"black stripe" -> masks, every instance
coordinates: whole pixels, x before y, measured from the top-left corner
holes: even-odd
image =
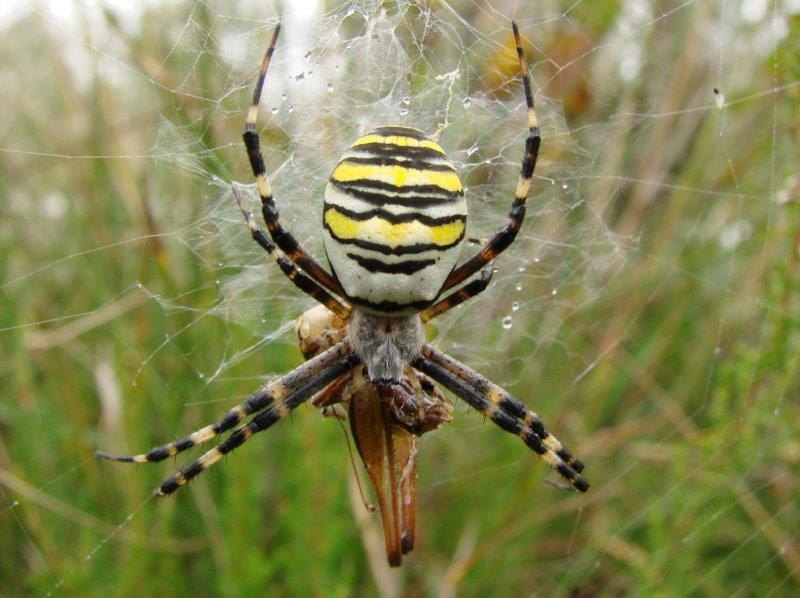
[[[366,134],[367,135],[373,134],[383,136],[404,136],[416,139],[417,140],[431,140],[426,134],[419,130],[414,128],[396,125],[394,126],[388,126],[380,127]]]
[[[456,191],[452,191],[434,184],[412,185],[404,185],[400,186],[378,180],[370,179],[354,179],[350,181],[337,181],[331,177],[330,182],[342,185],[355,185],[382,190],[403,193],[407,193],[411,192],[421,194],[425,194],[429,193],[434,194],[445,194],[451,197],[458,198],[463,196],[463,189]]]
[[[339,243],[344,244],[353,245],[365,250],[377,252],[386,255],[406,255],[422,253],[433,250],[439,251],[448,249],[461,243],[464,237],[465,229],[453,243],[445,245],[438,245],[434,243],[418,243],[410,245],[402,245],[395,247],[363,240],[357,238],[351,239],[344,239],[337,236],[331,229],[325,221],[323,225],[333,239]]]
[[[430,305],[432,301],[416,301],[408,303],[399,303],[386,300],[379,302],[375,302],[355,297],[348,296],[349,300],[352,304],[368,308],[385,313],[394,313],[411,310],[420,311]]]
[[[434,185],[397,187],[380,182],[367,179],[360,179],[344,183],[331,179],[330,184],[345,194],[377,206],[392,205],[403,207],[424,209],[425,208],[439,206],[459,200],[463,195],[463,191],[457,192],[451,192]],[[380,192],[381,187],[386,190],[401,192],[401,196],[389,196]],[[379,189],[374,192],[366,190],[362,187]]]
[[[378,259],[364,257],[357,254],[347,253],[347,257],[357,262],[364,269],[372,273],[382,273],[411,275],[436,263],[436,259],[411,260],[407,260],[395,263],[386,263]]]
[[[456,173],[455,169],[450,164],[444,163],[434,163],[408,156],[404,160],[396,157],[403,154],[399,147],[393,156],[366,156],[362,157],[354,156],[349,156],[343,159],[339,164],[347,163],[380,166],[397,165],[408,169],[419,170],[425,170]]]
[[[373,217],[377,217],[383,219],[392,224],[396,224],[417,221],[423,224],[431,227],[448,224],[458,221],[464,223],[466,219],[465,215],[452,215],[441,217],[432,217],[418,212],[414,212],[402,214],[395,214],[379,208],[362,212],[352,211],[337,205],[333,205],[327,204],[324,209],[323,220],[324,222],[324,215],[330,210],[334,209],[344,215],[356,221],[366,221]]]
[[[376,155],[394,156],[400,154],[421,159],[430,158],[446,159],[446,155],[442,152],[428,147],[408,146],[399,145],[391,143],[370,142],[353,145],[349,151],[370,153]]]

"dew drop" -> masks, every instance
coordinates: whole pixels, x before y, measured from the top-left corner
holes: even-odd
[[[284,91],[281,95],[281,100],[284,101],[287,99],[287,95]]]
[[[513,313],[514,312],[518,311],[520,307],[520,303],[518,301],[514,301],[511,305],[511,309]]]
[[[205,376],[202,372],[198,372],[198,378],[202,380],[206,377]]]
[[[277,106],[273,106],[270,111],[273,115],[274,115],[278,113],[278,108]]]
[[[295,82],[299,85],[302,84],[305,78],[305,73],[301,72],[295,76],[294,77]]]
[[[464,107],[468,109],[471,104],[471,98],[467,97],[465,97],[462,102]]]
[[[327,92],[332,94],[335,90],[335,88],[332,82],[328,81],[326,87]]]
[[[306,62],[310,62],[312,56],[312,52],[310,51],[308,51],[304,56],[304,58]]]
[[[564,182],[566,183],[562,183],[562,188],[563,190],[567,190],[569,187],[568,183]]]
[[[526,267],[525,266],[521,266],[519,267],[518,268],[518,272],[524,272],[526,271]]]
[[[287,113],[290,114],[292,114],[294,110],[294,109],[293,105],[290,104],[287,109]]]
[[[551,294],[552,296],[556,296],[558,293],[558,289],[554,288],[553,290],[552,288]]]
[[[515,290],[519,292],[520,291],[522,291],[523,285],[521,282],[517,282],[515,285]]]
[[[513,324],[511,316],[505,316],[501,321],[501,325],[504,330],[508,330],[512,328]]]
[[[539,263],[541,258],[539,256],[535,256],[533,259],[534,263]]]
[[[713,92],[715,97],[715,101],[717,108],[722,109],[725,105],[725,98],[718,88],[714,87]]]

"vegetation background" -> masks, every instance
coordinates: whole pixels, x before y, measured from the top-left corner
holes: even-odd
[[[253,31],[252,48],[265,45],[276,6],[177,1],[141,9],[134,17],[117,5],[35,3],[5,10],[0,51],[3,109],[0,113],[0,256],[0,595],[215,595],[486,594],[788,595],[800,590],[800,375],[800,252],[798,156],[800,137],[800,18],[796,2],[743,0],[660,2],[615,1],[518,3],[453,0],[410,7],[394,2],[372,3],[389,11],[453,13],[478,31],[499,32],[500,15],[516,15],[528,40],[539,95],[554,100],[579,151],[572,187],[580,207],[569,218],[576,231],[584,218],[599,217],[623,254],[618,266],[601,278],[574,270],[556,302],[535,301],[515,312],[511,331],[500,326],[509,304],[504,292],[490,292],[469,315],[469,341],[488,347],[491,357],[472,364],[530,404],[588,465],[589,494],[577,497],[542,483],[550,473],[516,441],[458,405],[455,422],[421,440],[418,546],[400,571],[387,570],[376,523],[351,496],[350,465],[340,427],[305,407],[168,501],[146,499],[171,466],[131,467],[94,460],[97,447],[135,451],[168,441],[211,421],[255,386],[260,376],[289,370],[302,360],[288,333],[230,366],[212,385],[201,378],[233,347],[253,346],[257,333],[225,318],[198,318],[219,300],[215,244],[191,246],[180,232],[205,217],[208,180],[180,174],[154,151],[165,118],[187,133],[207,173],[250,181],[238,140],[253,74],[241,74],[241,89],[230,82],[232,68],[205,42],[186,52],[174,45],[184,27],[210,32],[227,25]],[[632,52],[635,76],[627,78],[599,59],[605,49]],[[266,317],[290,323],[295,314],[282,303],[266,303]],[[242,65],[250,73],[260,57],[251,51]],[[638,10],[647,10],[643,26],[630,25]],[[183,93],[187,71],[197,95]],[[229,106],[220,90],[238,89]],[[79,27],[63,27],[63,10]],[[546,297],[547,282],[530,290]],[[585,257],[592,250],[571,239]],[[548,321],[556,333],[540,334]]]

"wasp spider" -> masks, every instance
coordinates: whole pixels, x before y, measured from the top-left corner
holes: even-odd
[[[475,255],[456,266],[463,244],[467,209],[462,185],[453,166],[438,143],[417,129],[403,126],[382,126],[358,138],[334,169],[324,196],[323,236],[331,273],[322,268],[283,226],[269,184],[256,125],[261,92],[280,29],[278,25],[264,56],[242,136],[255,179],[269,236],[257,224],[234,187],[236,199],[254,240],[270,254],[289,279],[340,319],[339,336],[332,345],[281,378],[260,389],[218,421],[178,440],[138,455],[97,454],[110,460],[141,463],[161,461],[233,429],[228,438],[162,483],[155,494],[170,495],[259,432],[265,430],[315,395],[339,396],[336,388],[360,366],[371,388],[364,394],[388,401],[397,396],[414,398],[421,413],[425,408],[423,381],[435,380],[506,431],[516,435],[577,491],[586,492],[589,483],[580,475],[583,465],[545,427],[539,416],[500,387],[426,342],[422,324],[483,291],[491,281],[493,260],[513,242],[521,226],[541,140],[526,63],[517,26],[512,23],[527,108],[529,129],[515,195],[507,222]],[[410,418],[424,428],[426,419],[424,415]],[[416,391],[410,395],[401,390],[407,384]]]

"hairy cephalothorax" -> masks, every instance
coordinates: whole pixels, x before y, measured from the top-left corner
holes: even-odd
[[[390,385],[399,383],[405,367],[419,355],[425,339],[421,320],[418,314],[403,316],[388,317],[356,310],[351,316],[348,328],[347,339],[356,355],[362,360],[367,369],[367,376],[373,382],[380,385]]]

